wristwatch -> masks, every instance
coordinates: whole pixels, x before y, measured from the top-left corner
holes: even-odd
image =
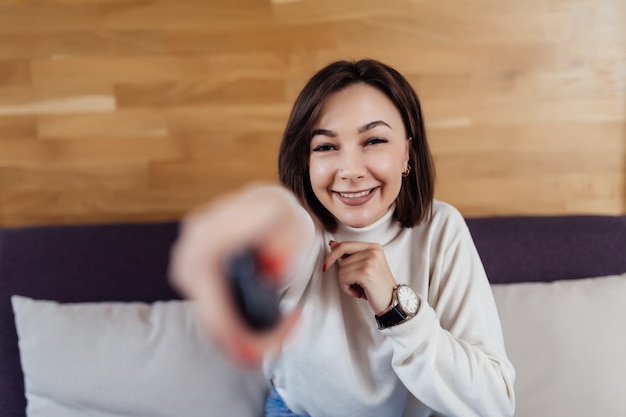
[[[384,311],[378,315],[375,316],[378,327],[381,330],[394,326],[407,320],[416,315],[419,305],[419,299],[413,289],[408,286],[400,283],[393,288],[391,305]]]

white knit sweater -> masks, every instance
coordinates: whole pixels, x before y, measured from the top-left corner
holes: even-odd
[[[303,309],[298,328],[285,344],[280,355],[266,358],[264,369],[266,375],[291,410],[314,417],[410,417],[439,415],[465,417],[511,416],[514,409],[513,385],[515,372],[506,355],[497,310],[485,272],[463,218],[458,211],[446,203],[434,201],[432,220],[411,228],[402,228],[392,217],[393,208],[374,224],[360,229],[341,226],[336,233],[318,232],[306,262],[301,263],[292,282],[284,294],[282,304],[287,310],[299,304]],[[419,294],[420,306],[417,315],[408,321],[384,330],[378,330],[373,312],[366,301],[348,296],[339,288],[336,265],[322,273],[322,265],[329,252],[328,240],[377,242],[382,245],[390,268],[397,282],[409,285]]]

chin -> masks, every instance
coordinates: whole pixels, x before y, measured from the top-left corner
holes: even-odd
[[[372,223],[370,222],[341,222],[343,225],[354,228],[362,228],[367,226]]]
[[[361,228],[366,227],[374,223],[378,219],[371,216],[364,217],[360,216],[358,217],[347,217],[339,218],[338,221],[344,225],[350,227],[357,228]]]

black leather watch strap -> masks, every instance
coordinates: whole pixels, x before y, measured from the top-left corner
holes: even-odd
[[[395,325],[400,323],[405,320],[407,316],[401,309],[399,305],[396,305],[388,311],[383,314],[375,316],[378,327],[381,330]]]

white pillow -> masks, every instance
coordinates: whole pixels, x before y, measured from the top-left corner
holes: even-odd
[[[143,416],[156,417],[261,416],[267,388],[260,371],[243,371],[226,362],[209,339],[197,324],[191,304],[185,301],[157,302],[153,304],[135,303],[91,303],[61,304],[50,301],[40,301],[13,295],[12,300],[19,340],[19,346],[28,402],[27,413],[29,417],[86,417]]]
[[[517,398],[516,417],[549,416],[554,417],[589,416],[626,416],[626,308],[626,274],[622,275],[587,279],[557,281],[552,283],[532,283],[492,285],[502,324],[508,355],[517,371],[515,389]]]

